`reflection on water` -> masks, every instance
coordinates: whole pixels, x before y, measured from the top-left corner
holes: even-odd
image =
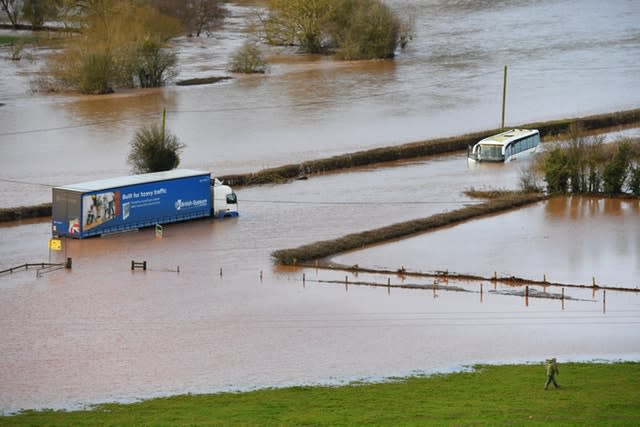
[[[130,141],[138,128],[160,118],[163,107],[168,110],[167,126],[187,145],[182,156],[182,166],[210,170],[216,175],[236,173],[362,149],[496,127],[500,117],[503,66],[509,64],[507,125],[638,107],[638,23],[640,11],[635,2],[614,2],[603,9],[598,1],[583,1],[578,8],[573,1],[466,2],[393,0],[388,3],[414,24],[414,39],[393,61],[337,62],[327,57],[301,56],[287,57],[268,51],[272,71],[264,76],[235,76],[230,82],[192,87],[169,86],[160,90],[129,92],[106,97],[29,94],[29,83],[42,61],[29,65],[0,61],[0,74],[7,77],[0,84],[0,137],[0,179],[63,184],[120,175],[128,172],[126,161]],[[175,40],[180,63],[179,78],[227,75],[227,59],[246,38],[247,21],[261,2],[229,3],[230,16],[212,37]],[[47,201],[51,195],[13,187],[0,200],[0,207]],[[13,185],[0,180],[0,188]]]
[[[623,200],[612,198],[582,197],[570,197],[566,198],[557,198],[552,200],[546,205],[545,210],[547,217],[551,220],[562,221],[569,217],[572,220],[579,220],[605,216],[612,217],[617,221],[625,221],[625,219],[631,219],[634,223],[640,214],[639,205],[636,200]]]
[[[176,101],[176,94],[158,89],[132,90],[98,97],[89,95],[74,97],[72,102],[66,103],[65,107],[73,119],[81,123],[96,121],[95,126],[111,131],[120,126],[120,122],[133,118],[146,116],[151,120],[160,122],[162,109],[175,109]]]
[[[636,297],[607,292],[607,314],[602,315],[602,296],[587,290],[566,289],[566,302],[502,295],[509,288],[486,284],[480,295],[479,284],[449,281],[446,285],[467,291],[405,289],[344,285],[345,272],[285,269],[246,264],[241,254],[251,254],[253,244],[234,233],[242,218],[237,221],[196,221],[165,228],[165,238],[156,240],[153,230],[65,243],[74,261],[73,271],[59,271],[35,280],[33,272],[19,272],[0,280],[0,352],[0,410],[9,411],[24,407],[70,408],[89,402],[124,401],[169,394],[236,390],[310,383],[338,384],[354,380],[426,372],[444,372],[471,364],[492,361],[540,361],[554,353],[564,360],[598,357],[625,358],[640,354],[636,331],[639,322]],[[387,277],[347,274],[348,282],[363,281],[386,282]],[[391,276],[391,284],[424,285],[429,281]],[[148,271],[130,271],[130,260],[148,260]],[[560,289],[539,291],[558,293]]]
[[[24,407],[68,408],[103,401],[128,401],[160,395],[235,390],[303,384],[338,384],[354,380],[427,372],[444,372],[467,365],[485,362],[541,361],[550,354],[559,355],[561,361],[594,357],[625,358],[640,354],[636,331],[638,322],[637,299],[614,293],[607,293],[607,314],[603,316],[601,295],[593,296],[589,290],[567,290],[564,306],[557,300],[514,297],[499,293],[509,289],[486,285],[481,295],[477,284],[449,282],[449,286],[466,288],[466,292],[376,288],[325,283],[344,279],[345,273],[306,270],[306,283],[301,282],[302,272],[265,271],[261,281],[257,270],[244,271],[241,265],[225,264],[222,276],[215,261],[224,252],[207,245],[206,222],[199,222],[158,242],[152,232],[73,243],[70,252],[74,258],[74,271],[53,273],[34,281],[28,273],[16,274],[0,282],[0,327],[4,331],[0,339],[0,410],[9,411]],[[130,272],[129,259],[148,259],[150,270]],[[191,249],[186,257],[167,252],[167,246],[188,245]],[[386,280],[386,278],[348,275],[348,281]],[[391,278],[393,285],[416,283],[416,279]],[[180,274],[169,268],[179,261]]]
[[[73,407],[88,402],[137,399],[157,395],[314,383],[338,383],[355,379],[449,370],[484,361],[540,361],[553,354],[563,359],[596,357],[639,358],[637,295],[607,293],[607,313],[602,313],[600,294],[569,291],[564,311],[556,300],[535,299],[526,306],[520,298],[486,292],[480,299],[476,284],[459,284],[469,292],[403,290],[328,284],[343,279],[346,273],[274,268],[269,254],[274,250],[452,210],[473,202],[461,192],[465,189],[516,188],[521,162],[468,169],[464,153],[382,168],[361,168],[349,174],[326,175],[283,185],[239,189],[241,218],[222,221],[203,220],[165,226],[162,240],[150,230],[66,243],[64,252],[49,254],[50,224],[39,222],[0,227],[0,265],[4,268],[27,262],[73,257],[73,270],[49,273],[37,278],[32,270],[0,278],[0,409]],[[49,186],[126,174],[128,145],[136,129],[168,110],[167,125],[186,145],[181,166],[212,170],[216,176],[367,148],[497,126],[503,65],[510,64],[508,124],[636,107],[638,91],[638,10],[634,2],[614,2],[603,9],[600,2],[540,1],[499,2],[393,1],[389,4],[410,12],[416,28],[414,42],[392,62],[336,63],[325,58],[274,59],[271,75],[236,78],[221,84],[126,93],[100,98],[64,95],[28,95],[28,76],[7,61],[0,61],[0,95],[0,207],[50,201]],[[640,268],[637,202],[555,198],[540,205],[345,256],[344,263],[412,268],[511,274],[539,277],[546,271],[551,281],[588,282],[595,273],[600,283],[635,286]],[[226,59],[244,39],[245,17],[251,9],[231,4],[232,14],[224,29],[208,39],[179,40],[182,78],[224,74]],[[130,271],[130,260],[149,261],[149,271]]]
[[[394,269],[402,265],[413,270],[424,271],[448,271],[492,277],[494,272],[502,276],[512,276],[540,280],[546,276],[549,281],[589,285],[594,277],[598,284],[634,288],[639,287],[640,264],[640,200],[601,199],[584,197],[557,197],[534,206],[492,217],[480,219],[446,229],[378,247],[336,257],[335,262]]]
[[[162,395],[316,383],[333,384],[422,372],[443,372],[481,362],[542,361],[552,353],[562,360],[600,358],[637,358],[640,353],[637,330],[639,312],[637,295],[607,292],[607,311],[603,314],[602,293],[566,288],[566,301],[503,295],[510,288],[486,283],[481,294],[478,283],[445,283],[465,291],[447,290],[444,285],[429,290],[357,286],[356,281],[425,286],[433,280],[275,267],[268,256],[275,249],[299,245],[457,208],[471,202],[460,190],[471,183],[480,187],[499,181],[514,187],[518,169],[514,161],[499,168],[467,169],[465,154],[434,158],[390,168],[363,168],[348,174],[332,174],[287,184],[239,190],[241,217],[230,220],[199,220],[165,226],[162,239],[157,239],[152,229],[78,241],[63,241],[64,251],[51,254],[53,262],[73,258],[73,271],[56,271],[37,278],[33,270],[0,277],[0,411],[10,411],[25,407],[66,408],[103,401],[126,401]],[[429,242],[408,248],[405,241],[381,246],[344,256],[344,263],[425,269],[457,258],[473,271],[479,265],[491,271],[497,258],[511,262],[515,273],[542,272],[533,263],[553,258],[566,259],[565,251],[576,251],[580,265],[569,270],[571,282],[580,281],[585,261],[595,266],[614,265],[624,274],[634,253],[638,260],[637,204],[620,202],[630,224],[622,237],[602,204],[595,214],[576,222],[568,215],[574,200],[554,199],[545,204],[431,233]],[[0,266],[47,260],[50,224],[31,222],[0,228]],[[595,251],[566,235],[600,239]],[[148,271],[130,271],[131,260],[148,261]],[[561,272],[548,264],[549,279],[562,281]],[[524,264],[516,259],[524,247],[529,256]],[[560,252],[547,254],[549,239]],[[457,234],[461,227],[471,227],[469,232]],[[558,288],[538,291],[558,294]]]

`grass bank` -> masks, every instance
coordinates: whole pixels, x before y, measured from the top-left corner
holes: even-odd
[[[471,372],[410,378],[375,384],[357,384],[339,387],[298,387],[264,390],[242,393],[225,393],[209,395],[190,395],[156,399],[128,405],[113,404],[97,406],[94,410],[70,412],[28,412],[9,417],[0,417],[0,425],[23,426],[110,426],[133,425],[158,426],[299,426],[303,425],[324,426],[424,426],[463,425],[486,426],[586,426],[640,426],[640,363],[592,364],[581,363],[561,364],[558,379],[561,388],[544,391],[545,371],[542,365],[520,365],[478,366]]]
[[[312,243],[295,248],[273,251],[272,256],[276,262],[286,265],[297,265],[306,263],[310,261],[324,258],[351,250],[362,248],[366,246],[412,235],[418,233],[429,231],[445,226],[460,223],[473,218],[500,212],[544,200],[546,196],[536,193],[506,193],[500,198],[493,198],[482,204],[468,206],[454,211],[438,214],[428,217],[390,225],[385,227],[347,235],[334,239]]]

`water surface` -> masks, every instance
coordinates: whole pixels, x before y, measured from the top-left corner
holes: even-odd
[[[167,127],[187,145],[182,155],[182,166],[210,170],[215,176],[236,173],[369,148],[492,128],[500,125],[503,67],[509,65],[506,125],[636,108],[640,87],[640,31],[636,24],[640,19],[640,6],[635,2],[562,1],[468,2],[389,0],[389,4],[413,24],[414,40],[391,61],[337,62],[328,57],[290,56],[268,50],[271,72],[264,76],[236,76],[231,82],[193,87],[168,86],[162,89],[124,91],[108,96],[43,95],[30,92],[30,81],[37,78],[47,52],[29,52],[34,60],[0,61],[0,115],[0,207],[48,202],[52,186],[128,174],[127,153],[136,130],[154,120],[160,122],[162,109],[167,109]],[[222,28],[208,37],[175,40],[181,64],[179,78],[229,75],[225,68],[231,53],[246,40],[245,30],[260,1],[228,5],[231,14]]]
[[[640,282],[640,201],[581,197],[557,197],[531,207],[471,221],[432,233],[426,233],[415,237],[336,257],[334,261],[348,265],[356,264],[378,268],[397,268],[402,265],[414,271],[443,271],[492,277],[494,273],[506,277],[514,276],[534,280],[541,280],[545,277],[552,282],[587,285],[595,281],[598,285],[639,289]]]
[[[127,401],[161,395],[238,390],[299,384],[339,384],[358,379],[375,380],[390,376],[449,371],[480,362],[541,361],[553,354],[562,360],[637,359],[640,355],[638,294],[607,292],[605,312],[600,291],[566,289],[566,300],[524,298],[507,294],[508,287],[476,283],[446,283],[466,290],[403,289],[354,285],[358,282],[429,285],[433,280],[275,267],[269,255],[272,251],[461,207],[474,202],[452,186],[487,185],[497,180],[515,188],[517,163],[468,170],[464,156],[453,155],[385,168],[367,168],[348,174],[327,175],[288,184],[240,190],[240,218],[225,220],[199,220],[164,226],[164,237],[157,240],[152,229],[78,241],[63,241],[65,250],[50,255],[55,262],[72,256],[74,267],[37,276],[34,269],[0,277],[0,350],[0,400],[3,412],[27,408],[71,408],[103,401]],[[345,254],[346,262],[428,269],[436,258],[464,258],[470,270],[479,264],[464,251],[493,245],[493,239],[482,245],[451,239],[452,228],[431,234],[436,238],[443,232],[445,242],[434,250],[417,252],[398,243],[377,247],[363,260]],[[50,224],[29,220],[20,225],[8,224],[0,228],[1,268],[29,261],[47,261]],[[581,222],[567,218],[571,209],[561,203],[550,211],[537,207],[474,222],[483,232],[511,246],[500,253],[520,276],[529,273],[529,265],[518,263],[519,246],[510,234],[513,220],[498,221],[515,214],[534,224],[552,221],[567,222],[581,231]],[[595,203],[600,228],[605,232],[617,224],[616,210]],[[623,255],[636,246],[629,236],[609,235],[606,250],[621,246]],[[130,271],[130,261],[148,261],[149,271]],[[571,268],[567,271],[571,282],[582,280],[582,271]],[[392,247],[384,262],[377,261],[376,249]],[[560,246],[566,250],[584,252],[567,238]],[[589,243],[602,235],[585,233],[584,242]],[[578,215],[591,217],[582,204]],[[549,278],[557,279],[560,274],[548,269]],[[544,291],[558,294],[559,288]]]
[[[553,299],[522,299],[476,283],[460,283],[468,292],[388,289],[341,284],[344,279],[385,282],[390,278],[273,267],[271,251],[456,209],[477,202],[464,195],[464,189],[515,189],[526,161],[468,169],[463,153],[376,168],[366,168],[278,185],[239,189],[241,218],[222,221],[203,220],[166,226],[161,240],[150,230],[65,243],[62,253],[48,253],[49,222],[34,221],[0,225],[0,269],[28,262],[73,260],[73,269],[42,274],[31,270],[0,276],[0,411],[24,408],[69,408],[104,401],[127,401],[159,395],[370,379],[421,372],[443,372],[480,362],[540,361],[554,354],[561,359],[640,358],[637,294],[607,292],[605,312],[600,292],[567,290],[565,306]],[[0,208],[51,201],[51,186],[128,174],[128,145],[137,128],[159,118],[166,107],[168,127],[186,144],[181,166],[211,170],[214,175],[242,172],[362,149],[495,127],[499,124],[503,65],[509,64],[507,124],[636,108],[639,91],[639,9],[637,3],[584,1],[493,2],[389,1],[398,11],[409,12],[415,27],[414,41],[392,61],[336,62],[326,57],[271,55],[271,72],[265,76],[241,77],[216,85],[125,91],[102,97],[30,93],[30,83],[47,52],[33,52],[35,61],[0,61],[0,146]],[[404,265],[418,269],[438,268],[453,259],[452,270],[490,272],[497,267],[486,254],[514,257],[530,248],[543,266],[508,258],[513,274],[538,276],[545,270],[553,280],[588,281],[594,273],[602,283],[623,282],[638,272],[637,206],[608,208],[606,202],[569,202],[535,207],[469,223],[461,238],[453,228],[429,236],[440,241],[424,253],[398,245],[381,260],[375,256],[357,261],[364,265]],[[228,56],[243,42],[246,19],[259,1],[230,5],[231,17],[211,38],[176,40],[182,62],[179,78],[225,75]],[[559,238],[555,258],[546,257],[545,236]],[[149,271],[130,271],[131,260],[149,261]],[[523,222],[534,226],[530,231],[517,227]]]

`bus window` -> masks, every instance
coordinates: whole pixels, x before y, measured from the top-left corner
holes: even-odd
[[[498,145],[481,145],[479,149],[479,158],[483,160],[494,161],[500,161],[504,160],[504,156],[502,154],[502,147]]]

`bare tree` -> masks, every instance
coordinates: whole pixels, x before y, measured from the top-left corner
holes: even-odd
[[[210,32],[213,26],[223,18],[224,14],[224,9],[221,8],[219,0],[193,0],[192,2],[194,9],[194,29],[196,36],[200,36],[203,31]]]
[[[151,4],[162,14],[176,18],[180,21],[187,32],[196,36],[200,36],[203,32],[209,32],[225,17],[225,10],[222,6],[223,0],[152,0]]]
[[[167,49],[163,49],[159,44],[151,41],[145,41],[139,51],[137,56],[138,60],[135,63],[137,67],[137,75],[140,86],[144,88],[151,87],[158,87],[162,86],[170,79],[176,75],[175,67],[177,60],[176,54],[172,51]]]
[[[42,28],[46,20],[56,19],[61,8],[62,8],[63,0],[24,0],[23,2],[22,13],[24,18],[30,21],[34,30]]]
[[[22,0],[0,0],[0,6],[2,10],[9,20],[14,29],[17,28],[18,23],[20,16],[20,11],[22,7]]]
[[[401,29],[401,22],[392,10],[381,0],[272,0],[267,3],[270,16],[263,21],[263,30],[268,43],[276,45],[289,45],[298,46],[307,53],[321,53],[333,50],[339,58],[351,60],[381,58],[392,58],[399,43],[406,45],[409,37],[406,29]]]
[[[84,93],[99,94],[112,92],[116,87],[133,87],[138,84],[143,87],[160,86],[173,76],[176,60],[170,48],[164,48],[164,42],[181,31],[180,24],[176,19],[162,15],[146,3],[127,0],[66,0],[71,6],[67,15],[70,24],[80,29],[78,36],[71,38],[67,43],[64,50],[52,55],[49,60],[49,73],[63,87],[78,89]]]
[[[245,42],[241,48],[234,53],[228,66],[228,69],[233,72],[244,73],[266,73],[267,65],[257,45],[250,42]]]
[[[333,0],[274,0],[269,3],[269,18],[264,21],[264,29],[267,41],[275,45],[293,45],[300,46],[303,51],[310,53],[320,53],[324,51],[329,40],[327,30],[337,2]]]

